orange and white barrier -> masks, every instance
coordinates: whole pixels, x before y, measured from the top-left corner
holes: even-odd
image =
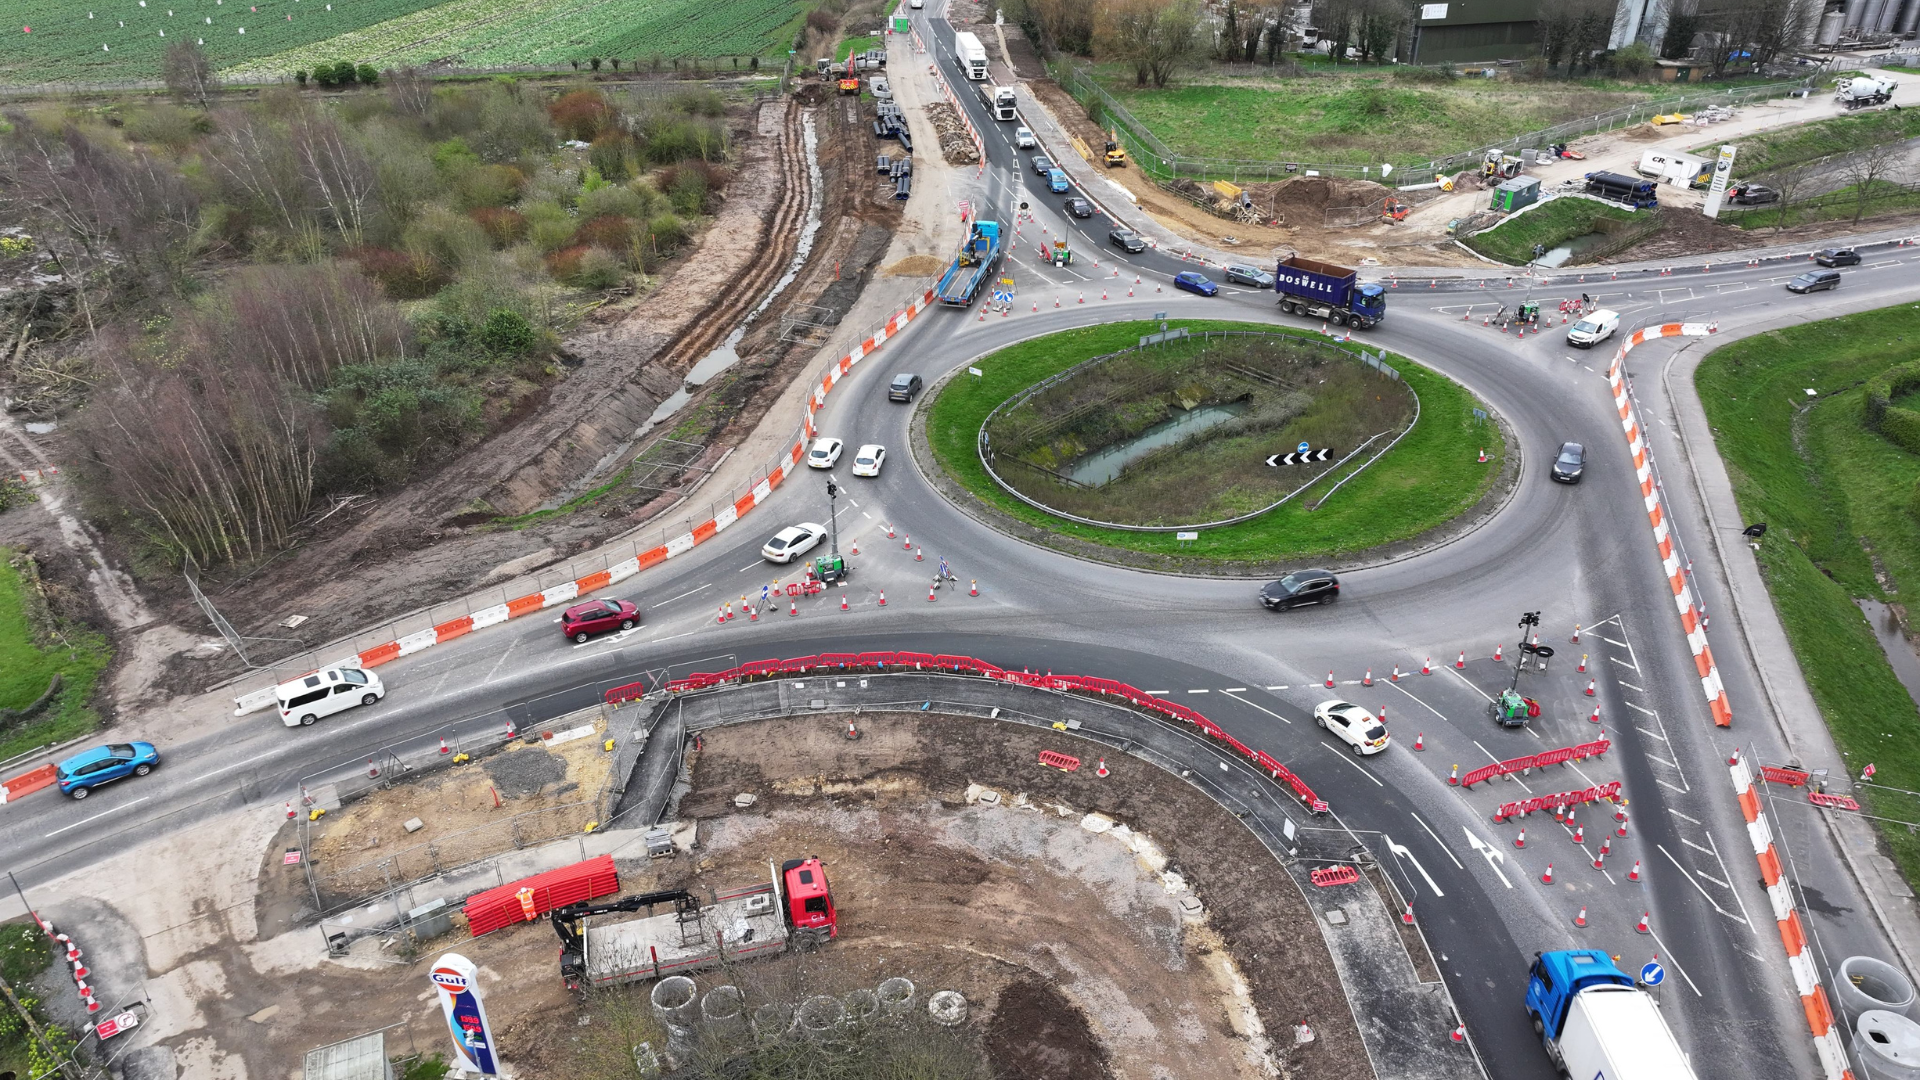
[[[1646,508],[1686,637],[1693,655],[1703,691],[1716,725],[1726,727],[1731,725],[1731,711],[1707,641],[1703,623],[1673,544],[1670,530],[1648,458],[1645,436],[1631,405],[1623,374],[1624,359],[1634,347],[1648,340],[1666,337],[1706,337],[1717,331],[1717,323],[1683,323],[1647,327],[1633,333],[1619,348],[1607,375],[1623,429],[1629,443]]]
[[[1736,752],[1729,764],[1729,771],[1788,959],[1789,967],[1813,1037],[1822,1075],[1827,1080],[1853,1080],[1843,1039],[1808,947],[1807,937],[1781,869],[1781,861],[1773,843],[1770,827],[1760,808],[1760,801],[1751,768]]]
[[[889,319],[887,323],[839,359],[809,394],[801,429],[802,438],[780,455],[767,477],[708,520],[693,526],[691,530],[592,574],[412,633],[341,659],[333,664],[370,668],[488,627],[590,594],[686,552],[722,532],[771,496],[773,490],[800,468],[808,440],[816,434],[814,419],[835,383],[933,304],[934,288],[929,286],[912,302]],[[235,697],[234,715],[244,715],[275,704],[274,688],[270,685]]]

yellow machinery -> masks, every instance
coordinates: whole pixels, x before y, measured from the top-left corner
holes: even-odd
[[[1116,131],[1109,131],[1109,138],[1105,145],[1105,163],[1108,168],[1120,167],[1125,168],[1127,159],[1125,149],[1120,145]]]
[[[1487,150],[1483,160],[1483,177],[1492,178],[1511,179],[1518,176],[1523,163],[1519,157],[1507,154],[1497,149]]]
[[[1449,192],[1454,190],[1454,182],[1453,178],[1444,174],[1435,174],[1434,178],[1442,191]]]

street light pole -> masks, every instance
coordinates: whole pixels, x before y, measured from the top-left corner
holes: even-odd
[[[826,490],[829,501],[829,520],[831,540],[831,554],[837,559],[839,555],[837,536],[837,513],[835,509],[835,502],[839,489],[830,475],[826,483]]]
[[[1527,639],[1529,629],[1539,626],[1541,613],[1537,611],[1523,613],[1519,621],[1520,639],[1517,647],[1513,678],[1509,690],[1516,691],[1518,676],[1524,663],[1524,657],[1527,653]]]

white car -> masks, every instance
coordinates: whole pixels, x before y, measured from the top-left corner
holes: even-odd
[[[885,447],[877,444],[864,445],[857,451],[852,473],[856,476],[878,477],[883,466],[886,452]]]
[[[1620,313],[1607,309],[1598,309],[1583,316],[1567,331],[1568,344],[1578,347],[1589,347],[1610,337],[1619,327]]]
[[[1018,149],[1029,149],[1037,146],[1037,141],[1033,133],[1029,128],[1023,126],[1016,128],[1014,138]]]
[[[807,458],[807,464],[812,468],[825,469],[833,467],[842,453],[844,444],[840,439],[823,437],[815,439]]]
[[[826,526],[808,522],[788,527],[779,532],[763,546],[762,553],[764,559],[777,563],[789,563],[804,555],[820,543],[827,535]]]
[[[1381,752],[1388,746],[1390,738],[1388,731],[1379,719],[1359,705],[1337,699],[1321,702],[1314,710],[1315,721],[1321,727],[1333,733],[1349,745],[1354,754],[1362,756]]]
[[[910,0],[910,7],[915,10],[921,10],[924,6],[924,0]]]

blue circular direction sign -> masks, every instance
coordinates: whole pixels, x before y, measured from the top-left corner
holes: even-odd
[[[1310,447],[1309,443],[1304,441],[1299,443],[1296,449],[1296,452],[1303,455],[1309,453]]]
[[[1649,962],[1640,970],[1640,981],[1647,986],[1658,986],[1664,979],[1665,972],[1663,966],[1657,962]]]

